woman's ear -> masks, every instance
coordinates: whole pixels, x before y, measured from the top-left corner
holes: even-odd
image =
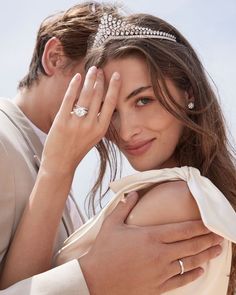
[[[188,90],[187,92],[186,90],[186,104],[189,110],[190,108],[190,110],[193,109],[195,106],[195,100],[192,87],[191,86]]]
[[[46,44],[44,50],[42,57],[42,64],[45,72],[48,76],[52,76],[58,68],[60,66],[63,64],[65,56],[64,53],[62,45],[59,39],[55,37],[53,37],[49,39]]]

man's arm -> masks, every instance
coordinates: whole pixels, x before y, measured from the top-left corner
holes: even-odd
[[[125,221],[129,213],[135,205],[137,201],[137,194],[132,194],[124,201],[120,202],[111,215],[107,217],[103,225],[94,245],[87,255],[80,258],[79,263],[75,260],[43,273],[19,282],[4,290],[0,291],[0,295],[17,295],[21,294],[28,295],[57,295],[72,294],[85,295],[92,294],[101,295],[122,295],[126,294],[133,295],[153,294],[153,289],[156,295],[163,293],[163,285],[169,289],[173,289],[183,285],[192,281],[202,274],[197,270],[190,271],[177,280],[175,278],[179,271],[171,261],[176,260],[179,253],[184,256],[191,255],[195,255],[195,259],[189,262],[189,269],[194,269],[206,261],[218,255],[219,249],[210,246],[219,244],[220,240],[216,235],[212,234],[198,221],[187,222],[176,224],[147,227],[141,227],[126,225]],[[185,242],[179,242],[177,246],[169,244],[174,240],[180,241],[188,239],[187,243]],[[204,260],[196,254],[202,251],[205,253]],[[190,239],[200,235],[204,237],[199,240]],[[165,247],[168,240],[169,246]]]
[[[85,281],[78,262],[77,260],[74,260],[62,265],[43,273],[34,276],[19,282],[6,289],[0,291],[0,295],[18,295],[22,294],[27,295],[64,295],[68,294],[73,295],[73,294],[80,295],[90,295]]]
[[[202,221],[192,221],[152,226],[137,226],[124,224],[126,219],[133,208],[137,199],[137,194],[134,193],[127,198],[119,203],[113,212],[106,218],[98,235],[91,249],[88,254],[79,259],[81,267],[88,285],[91,294],[102,295],[121,295],[125,294],[134,295],[153,294],[157,295],[167,291],[184,285],[191,282],[196,279],[203,273],[200,266],[204,263],[217,256],[221,253],[221,248],[219,245],[223,238],[209,232],[203,225]],[[190,257],[186,260],[187,272],[179,277],[180,270],[178,260],[181,257]]]
[[[14,228],[15,212],[15,190],[13,168],[11,161],[10,155],[8,155],[7,149],[0,139],[0,268],[2,268],[3,260],[5,255],[8,250]]]
[[[22,294],[26,295],[31,294],[35,295],[42,294],[48,294],[52,295],[57,294],[80,294],[85,295],[89,294],[80,266],[77,260],[75,260],[49,271],[32,277],[26,280],[20,282],[6,289],[0,291],[0,295],[17,295]],[[4,143],[5,141],[1,136],[0,145],[0,268],[2,270],[5,259],[5,253],[8,251],[14,229],[16,200],[15,197],[14,168],[14,163],[10,162],[12,160]]]

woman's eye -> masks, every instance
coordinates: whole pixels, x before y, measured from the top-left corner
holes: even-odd
[[[139,106],[143,106],[151,102],[153,100],[149,98],[141,98],[137,100],[136,105]]]

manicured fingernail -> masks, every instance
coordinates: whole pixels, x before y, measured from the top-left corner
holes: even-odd
[[[80,80],[81,76],[80,73],[78,73],[73,77],[75,78],[79,80]]]
[[[120,78],[120,74],[118,72],[114,72],[116,73],[113,73],[113,79],[115,80],[119,80]]]
[[[91,74],[95,74],[97,71],[97,70],[96,66],[92,66],[92,68],[91,66],[88,72]]]

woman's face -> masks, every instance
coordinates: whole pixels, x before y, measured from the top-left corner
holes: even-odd
[[[121,86],[120,93],[116,109],[113,115],[112,120],[113,125],[118,135],[119,143],[119,148],[126,157],[135,170],[142,171],[177,166],[174,157],[174,152],[183,130],[183,124],[163,108],[156,98],[151,85],[151,80],[146,62],[142,58],[133,56],[110,61],[103,67],[104,71],[106,83],[110,80],[112,73],[116,71],[120,73],[121,77]],[[173,98],[179,103],[184,105],[186,100],[186,92],[178,89],[170,80],[166,80],[167,87]]]

